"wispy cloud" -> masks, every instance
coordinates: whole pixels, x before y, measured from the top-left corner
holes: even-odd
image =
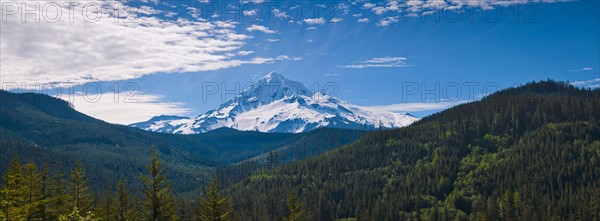
[[[406,63],[407,58],[403,57],[376,57],[369,60],[363,61],[361,61],[355,64],[345,65],[344,65],[340,67],[347,68],[353,68],[357,69],[370,68],[388,68],[403,67],[407,67],[408,65]]]
[[[594,79],[585,81],[579,81],[571,82],[572,85],[577,87],[586,88],[590,88],[594,89],[595,88],[600,88],[600,78],[598,78]]]
[[[167,20],[159,16],[122,13],[120,17],[114,13],[116,6],[120,10],[137,10],[129,6],[125,7],[118,2],[102,2],[96,2],[108,10],[99,11],[100,20],[93,22],[86,21],[81,17],[76,17],[72,23],[65,15],[56,23],[38,22],[21,22],[20,16],[9,16],[0,30],[2,77],[3,82],[24,82],[31,83],[73,85],[96,81],[109,81],[138,78],[144,75],[159,73],[190,72],[210,71],[248,64],[260,64],[263,58],[244,60],[237,58],[239,50],[251,36],[235,32],[238,23],[223,21],[207,21],[203,20],[193,21],[182,18]],[[72,7],[74,16],[82,15],[82,7]],[[34,8],[35,1],[22,1],[27,7]],[[48,10],[46,16],[52,18],[57,10]],[[122,14],[131,15],[131,21],[124,22]],[[146,14],[153,14],[157,12],[145,7]],[[61,8],[63,15],[69,13],[70,8]],[[267,29],[263,31],[272,32]]]
[[[163,96],[159,95],[137,93],[132,95],[129,92],[116,94],[111,92],[107,93],[85,96],[79,93],[67,100],[73,104],[75,109],[90,116],[112,123],[123,124],[129,124],[144,121],[154,116],[161,115],[174,115],[185,116],[191,113],[190,109],[185,107],[186,103],[176,102],[171,102],[163,100]],[[67,97],[63,97],[65,100]]]
[[[325,24],[325,19],[321,17],[319,18],[314,18],[304,19],[304,21],[306,24],[313,25],[321,25]]]
[[[248,17],[252,16],[256,16],[258,14],[257,11],[258,10],[245,10],[247,11],[243,11],[243,15]]]
[[[341,18],[333,18],[329,21],[333,23],[338,23],[344,20]]]
[[[387,17],[380,20],[379,21],[376,25],[382,27],[388,26],[393,23],[395,23],[399,21],[399,16],[389,16],[391,17]]]
[[[268,34],[273,34],[277,32],[275,31],[270,29],[264,26],[258,25],[254,25],[254,24],[245,29],[250,32],[257,31],[259,31]]]
[[[373,106],[370,108],[387,111],[400,113],[403,112],[428,111],[431,110],[440,110],[449,108],[458,105],[469,102],[468,100],[458,100],[460,101],[444,102],[424,102],[406,103],[402,103],[390,105],[378,106]]]
[[[573,72],[586,71],[591,71],[594,69],[590,67],[585,67],[581,68],[572,70],[569,71]]]

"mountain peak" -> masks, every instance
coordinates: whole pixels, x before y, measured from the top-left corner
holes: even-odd
[[[309,89],[301,82],[291,80],[276,72],[270,72],[261,78],[249,87],[244,90],[239,96],[243,99],[251,99],[261,101],[260,103],[270,103],[271,101],[278,100],[285,97],[300,96],[313,96],[314,93]]]
[[[212,110],[193,119],[165,121],[136,124],[135,126],[155,131],[167,131],[173,133],[201,133],[224,127],[247,131],[276,132],[298,133],[315,129],[321,127],[329,127],[353,129],[370,129],[378,127],[380,123],[387,128],[393,128],[405,126],[419,119],[406,114],[388,112],[350,104],[333,97],[314,96],[315,92],[306,87],[300,82],[291,80],[276,72],[270,72],[248,87],[237,97],[222,104],[218,109]]]
[[[273,72],[270,72],[261,78],[261,80],[265,80],[265,81],[269,82],[273,80],[289,80],[282,75],[276,72],[272,71]]]

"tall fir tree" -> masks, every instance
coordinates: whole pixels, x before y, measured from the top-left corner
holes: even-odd
[[[170,187],[170,183],[164,174],[164,168],[161,167],[156,147],[153,147],[151,157],[151,162],[148,168],[149,176],[140,176],[145,185],[143,192],[145,199],[143,203],[143,215],[145,220],[154,221],[172,221],[177,220],[177,213],[174,207],[174,201],[173,194]]]
[[[25,203],[26,202],[22,181],[22,170],[21,166],[20,161],[16,156],[12,161],[8,169],[3,178],[4,180],[3,184],[5,185],[3,187],[0,191],[0,220],[22,220],[26,218],[29,212],[30,207],[28,209]]]
[[[289,195],[287,200],[289,213],[288,217],[284,220],[289,221],[307,221],[312,219],[312,217],[309,212],[303,210],[301,204],[298,200],[297,196],[296,191],[291,191]]]
[[[89,187],[87,184],[87,179],[85,174],[85,170],[81,162],[79,160],[75,165],[71,172],[69,190],[69,199],[71,202],[71,208],[77,208],[78,212],[85,213],[91,210],[92,199],[89,191]]]
[[[126,188],[124,180],[119,180],[118,182],[116,195],[115,198],[114,212],[111,220],[120,221],[128,221],[133,220],[134,215],[134,210],[133,205],[131,201],[131,196]]]
[[[22,187],[25,192],[25,204],[26,204],[32,207],[27,217],[27,220],[32,220],[39,219],[40,213],[39,215],[40,208],[47,200],[42,199],[39,172],[38,174],[37,167],[32,161],[23,166],[23,178]]]
[[[62,171],[62,165],[59,161],[54,167],[54,170],[48,183],[47,189],[48,193],[48,198],[49,200],[47,204],[46,214],[47,220],[57,220],[60,214],[68,214],[72,211],[71,204],[69,200],[70,196],[68,193],[68,186],[69,182],[65,177],[65,175]]]
[[[218,188],[216,176],[214,176],[211,180],[208,187],[205,192],[204,197],[200,199],[200,208],[197,216],[197,220],[202,221],[227,221],[232,220],[231,207],[228,197],[220,198],[218,194]]]

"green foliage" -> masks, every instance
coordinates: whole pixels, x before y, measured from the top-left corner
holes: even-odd
[[[278,200],[287,196],[291,188],[302,191],[299,201],[306,202],[307,210],[315,214],[315,220],[331,220],[353,218],[364,220],[536,220],[572,219],[593,220],[599,217],[600,205],[594,197],[600,193],[600,90],[579,90],[567,84],[546,81],[506,90],[487,97],[480,101],[461,105],[425,118],[411,126],[395,130],[373,132],[352,144],[303,161],[293,162],[271,170],[258,171],[229,190],[236,214],[254,220],[280,220],[287,217],[285,204]]]
[[[144,184],[138,179],[138,175],[145,172],[146,157],[150,152],[149,146],[156,146],[166,171],[173,181],[172,187],[174,191],[190,199],[202,191],[202,186],[209,181],[216,168],[231,165],[250,158],[262,165],[267,153],[277,150],[280,155],[280,162],[306,158],[354,141],[361,137],[366,132],[360,131],[324,128],[301,134],[266,133],[228,129],[219,129],[204,134],[182,135],[155,133],[120,125],[113,125],[82,114],[73,109],[71,105],[63,100],[45,95],[30,93],[12,93],[0,90],[1,103],[0,110],[0,162],[9,162],[13,155],[40,163],[44,162],[48,163],[61,162],[63,171],[69,171],[79,161],[86,164],[86,168],[93,176],[90,185],[91,190],[99,192],[106,189],[105,184],[114,184],[123,177],[132,189],[141,189]],[[233,183],[242,179],[253,167],[236,176],[228,177],[218,174],[221,183]],[[0,174],[7,170],[8,163],[1,163]],[[331,142],[322,142],[325,138]]]
[[[58,219],[60,221],[99,221],[102,219],[96,218],[95,214],[94,214],[91,212],[90,211],[86,212],[84,216],[80,215],[80,212],[77,207],[74,207],[72,212],[70,214],[66,215],[60,215]]]
[[[219,198],[218,191],[217,181],[216,177],[213,177],[206,190],[203,198],[200,199],[200,208],[197,215],[197,220],[202,221],[225,221],[232,220],[231,207],[228,197]]]
[[[113,216],[111,220],[120,221],[127,221],[134,220],[135,214],[134,207],[131,201],[131,197],[125,185],[125,181],[121,179],[118,183],[116,196],[115,197],[115,210]]]
[[[75,166],[72,170],[70,174],[70,179],[68,195],[68,199],[71,203],[70,208],[77,208],[83,212],[87,212],[91,210],[91,201],[92,203],[91,195],[89,191],[89,188],[87,184],[87,180],[85,171],[81,162],[77,162]]]
[[[288,221],[305,221],[312,220],[312,217],[310,213],[302,209],[301,203],[298,201],[296,191],[291,191],[287,199],[289,214],[285,220]]]
[[[164,168],[162,168],[158,156],[158,151],[155,146],[152,151],[151,160],[150,164],[147,168],[149,173],[148,176],[140,176],[146,186],[143,190],[145,200],[143,206],[143,214],[144,220],[161,221],[177,220],[177,215],[174,206],[174,201],[173,194],[170,187],[170,183],[164,174]]]

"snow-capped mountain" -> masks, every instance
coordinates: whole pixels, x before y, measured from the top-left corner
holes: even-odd
[[[396,113],[362,106],[354,105],[325,94],[311,90],[299,82],[290,80],[275,72],[271,72],[243,91],[235,98],[221,105],[218,109],[209,111],[193,119],[185,117],[169,116],[154,117],[148,121],[129,125],[147,130],[168,133],[186,134],[201,133],[223,127],[247,131],[297,133],[311,130],[321,127],[329,127],[355,129],[370,129],[379,127],[390,128],[404,127],[419,119],[407,113]]]

